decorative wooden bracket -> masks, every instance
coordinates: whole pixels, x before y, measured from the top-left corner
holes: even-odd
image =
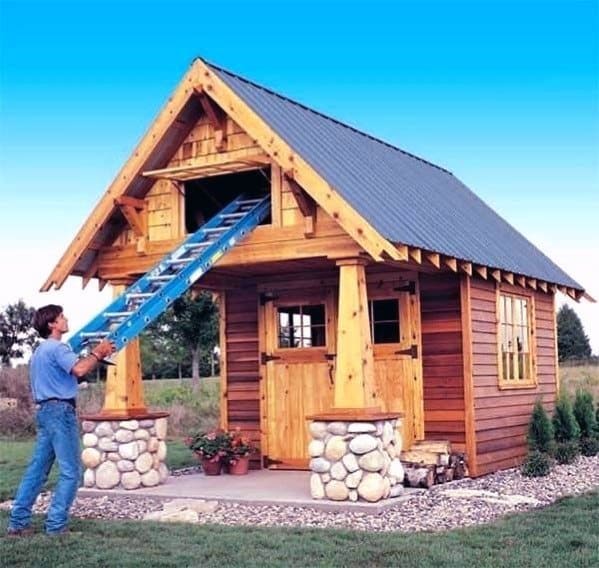
[[[304,217],[304,235],[308,238],[314,237],[316,217],[316,203],[293,178],[293,172],[286,172],[287,183],[298,204],[299,209]]]
[[[141,213],[145,207],[145,201],[128,196],[122,196],[115,199],[115,203],[119,208],[137,239],[137,251],[144,254],[146,247],[146,224],[144,216]]]
[[[214,101],[207,96],[201,89],[195,89],[196,96],[198,96],[204,112],[208,117],[214,129],[215,141],[215,146],[218,151],[225,151],[227,146],[226,127],[226,115]]]

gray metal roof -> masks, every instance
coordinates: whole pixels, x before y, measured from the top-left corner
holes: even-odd
[[[388,240],[441,253],[449,256],[583,290],[582,286],[569,276],[448,171],[218,67],[208,64],[216,74],[334,188],[361,215]]]

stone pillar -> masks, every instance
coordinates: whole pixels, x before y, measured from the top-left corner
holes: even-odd
[[[401,429],[401,418],[396,414],[380,413],[358,416],[339,412],[308,417],[311,421],[309,427],[312,438],[309,446],[311,477],[310,483],[312,499],[322,499],[376,502],[387,498],[399,496],[403,491],[404,470],[399,458],[402,447]]]
[[[148,412],[144,401],[139,344],[137,339],[132,341],[115,356],[115,365],[108,368],[104,404],[100,414],[82,416],[83,444],[82,460],[84,468],[84,486],[89,488],[106,489],[120,488],[131,489],[154,486],[164,482],[169,475],[165,462],[167,450],[166,439],[168,412]],[[124,292],[126,283],[112,282],[114,298]]]
[[[169,474],[165,461],[167,450],[165,439],[167,431],[167,413],[147,413],[135,419],[112,420],[101,413],[97,415],[83,416],[82,426],[83,434],[83,445],[82,460],[84,468],[84,487],[102,489],[151,487],[164,483]]]

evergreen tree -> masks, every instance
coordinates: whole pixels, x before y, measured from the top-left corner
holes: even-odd
[[[571,359],[581,359],[591,357],[591,349],[588,337],[585,333],[580,319],[574,310],[565,304],[559,310],[557,316],[558,350],[559,360],[564,361]]]
[[[19,359],[24,357],[27,347],[32,348],[37,344],[38,340],[37,334],[31,324],[35,309],[26,305],[22,299],[14,304],[9,304],[4,310],[0,312],[0,366],[9,366],[11,359]]]
[[[557,400],[552,420],[554,435],[556,442],[565,442],[576,441],[580,436],[580,429],[574,415],[572,405],[570,399],[566,394],[562,393]]]
[[[579,453],[579,448],[578,439],[580,435],[580,429],[574,415],[572,405],[570,399],[565,393],[561,393],[557,400],[552,420],[556,442],[555,457],[558,463],[563,464],[570,464],[575,460]]]
[[[552,424],[542,404],[541,400],[537,400],[534,406],[529,426],[527,439],[530,450],[549,454],[553,452],[554,444],[554,434]]]
[[[590,438],[594,436],[596,431],[596,421],[592,395],[588,391],[578,390],[576,393],[573,410],[574,415],[580,429],[580,438]]]

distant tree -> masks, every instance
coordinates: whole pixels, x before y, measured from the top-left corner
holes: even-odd
[[[159,377],[181,375],[183,369],[190,370],[194,386],[199,386],[200,371],[209,372],[212,353],[218,337],[218,308],[209,293],[203,292],[197,295],[186,294],[174,302],[141,336],[141,351],[143,371],[145,376],[149,375]]]
[[[4,310],[0,312],[0,366],[10,366],[10,359],[20,359],[24,357],[27,347],[33,348],[37,344],[38,340],[37,334],[31,324],[32,319],[35,309],[26,305],[22,300],[13,304],[9,304]]]
[[[582,323],[575,311],[565,304],[559,310],[557,316],[558,350],[559,360],[564,361],[571,359],[581,359],[591,357],[591,349],[588,337],[584,331]]]
[[[195,388],[199,385],[200,369],[200,363],[202,356],[210,356],[218,337],[218,308],[210,293],[203,291],[195,296],[190,293],[184,295],[173,303],[172,310],[174,321],[173,332],[182,344],[189,350],[192,360],[192,382]]]

